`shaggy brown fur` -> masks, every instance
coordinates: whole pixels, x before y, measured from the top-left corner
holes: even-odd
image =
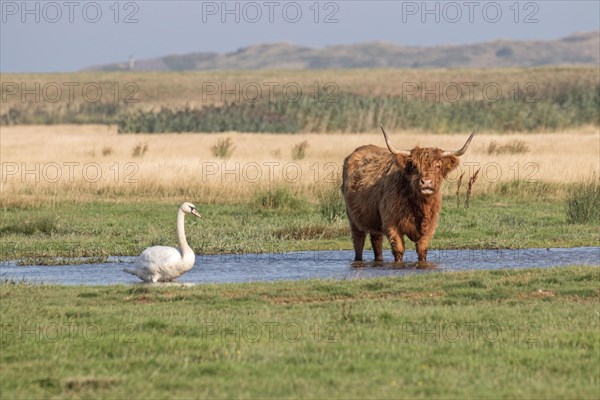
[[[409,156],[392,154],[386,149],[372,145],[366,145],[358,148],[344,160],[342,191],[345,199],[347,213],[350,223],[355,253],[355,260],[361,261],[366,234],[369,233],[376,261],[383,261],[382,249],[383,235],[388,236],[396,262],[402,261],[405,250],[404,234],[416,244],[419,261],[426,261],[428,244],[435,231],[442,202],[441,185],[446,175],[459,165],[458,157],[451,155],[442,157],[443,150],[435,148],[424,148],[414,147]]]

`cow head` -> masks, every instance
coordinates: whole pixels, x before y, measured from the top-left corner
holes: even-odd
[[[418,193],[423,196],[427,197],[439,192],[443,179],[453,170],[459,166],[459,157],[465,153],[476,131],[475,129],[461,149],[454,151],[446,151],[436,148],[421,148],[417,146],[411,150],[397,150],[391,144],[385,129],[381,126],[387,146],[390,152],[395,155],[397,164],[403,168],[409,179],[413,193]]]

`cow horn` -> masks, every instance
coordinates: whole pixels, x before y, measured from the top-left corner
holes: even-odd
[[[449,156],[453,155],[458,157],[464,154],[467,150],[472,139],[477,131],[477,129],[475,129],[471,134],[462,148],[456,151],[446,151],[441,155],[444,156]]]
[[[383,133],[386,143],[387,146],[389,150],[392,154],[397,154],[401,155],[410,156],[410,151],[406,150],[398,150],[394,148],[391,144],[389,140],[389,138],[382,124],[380,124],[381,129]]]

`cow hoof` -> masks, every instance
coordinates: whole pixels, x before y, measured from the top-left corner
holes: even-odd
[[[424,261],[418,261],[416,267],[419,269],[432,269],[437,267],[437,264],[429,262],[422,260]]]

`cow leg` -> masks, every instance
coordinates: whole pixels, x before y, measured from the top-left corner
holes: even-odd
[[[355,261],[363,261],[363,253],[364,245],[366,237],[366,233],[359,230],[355,226],[351,225],[351,230],[353,242],[355,253]]]
[[[404,240],[403,236],[398,233],[397,229],[393,228],[389,228],[387,232],[388,239],[389,239],[393,254],[396,262],[400,262],[402,261],[405,250]]]
[[[423,240],[423,239],[416,242],[416,248],[418,257],[418,261],[426,261],[428,248],[428,239]]]
[[[371,233],[370,236],[375,259],[375,261],[383,261],[383,235],[379,234],[375,234]]]

